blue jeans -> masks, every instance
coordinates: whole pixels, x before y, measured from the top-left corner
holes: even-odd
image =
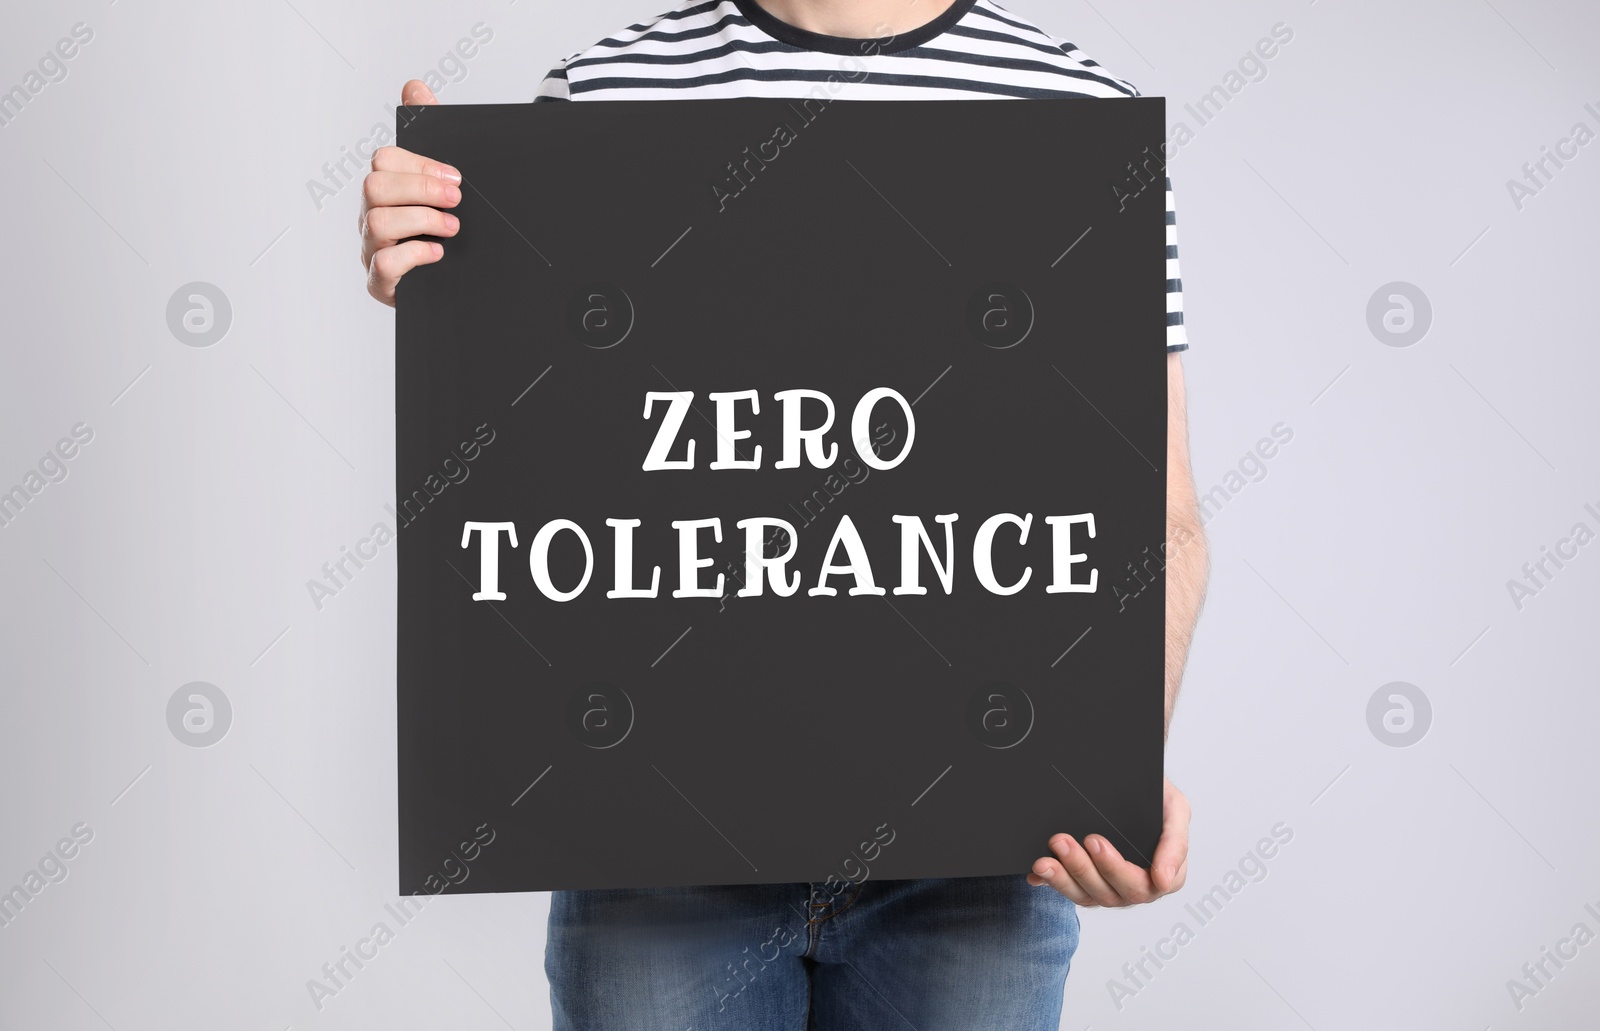
[[[1057,1031],[1068,967],[1078,942],[1079,926],[1074,904],[1048,887],[1032,888],[1021,874],[1000,877],[879,881],[843,885],[791,884],[554,892],[546,959],[555,1031],[870,1031],[911,1028],[917,1031]]]

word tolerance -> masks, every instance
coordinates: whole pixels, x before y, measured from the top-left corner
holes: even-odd
[[[547,599],[564,603],[580,596],[589,585],[595,569],[595,551],[587,530],[571,520],[559,518],[544,523],[528,546],[528,561],[533,582]],[[911,404],[893,388],[878,387],[864,395],[852,413],[851,434],[861,461],[876,470],[892,470],[906,461],[914,447],[916,426]],[[785,519],[753,516],[733,523],[745,536],[745,578],[739,597],[762,596],[768,584],[779,597],[794,596],[801,586],[801,572],[787,569],[799,551],[798,529]],[[813,390],[785,390],[773,395],[783,408],[782,456],[775,468],[830,468],[839,457],[839,444],[825,439],[834,422],[835,406],[827,395]],[[939,547],[921,515],[892,515],[900,530],[898,595],[923,595],[921,557],[926,552],[945,595],[953,592],[957,550],[955,528],[959,512],[933,515],[944,541]],[[842,515],[823,554],[816,581],[807,596],[837,596],[829,577],[852,578],[849,596],[886,595],[887,589],[878,585],[864,543],[851,517]],[[1034,515],[1005,512],[984,517],[971,539],[971,565],[978,582],[993,595],[1009,596],[1021,592],[1033,578],[1033,566],[1026,566],[1003,584],[995,570],[996,539],[1003,529],[1025,548],[1033,531]],[[714,517],[670,521],[677,534],[678,582],[672,598],[723,598],[726,575],[718,572],[712,584],[700,572],[715,563],[714,558],[701,556],[702,534],[709,530],[715,544],[723,543],[724,520]],[[645,396],[644,417],[649,420],[659,401],[666,404],[663,417],[641,467],[646,471],[693,470],[696,466],[696,441],[690,438],[681,449],[684,457],[674,457],[694,392],[649,392]],[[1090,540],[1096,536],[1095,515],[1087,513],[1046,516],[1052,554],[1049,594],[1096,592],[1098,569],[1075,576],[1073,567],[1087,562],[1088,554],[1072,551],[1075,526]],[[716,408],[716,458],[708,464],[711,470],[760,469],[764,448],[757,444],[745,458],[737,444],[753,434],[738,427],[738,404],[747,403],[754,415],[761,413],[758,391],[710,393]],[[479,539],[480,575],[474,601],[503,601],[499,570],[501,534],[513,550],[520,546],[514,521],[464,521],[460,547],[468,549]],[[643,524],[641,519],[608,518],[614,541],[614,580],[607,599],[657,598],[661,589],[661,566],[652,567],[648,589],[638,586],[634,557],[634,530]],[[884,401],[900,407],[908,431],[897,455],[887,458],[868,444],[872,410]],[[553,541],[562,533],[572,534],[585,556],[583,572],[575,585],[564,589],[554,582],[548,558]],[[826,414],[818,426],[804,427],[801,406],[805,399],[821,403]],[[787,549],[769,557],[765,543],[781,534]]]

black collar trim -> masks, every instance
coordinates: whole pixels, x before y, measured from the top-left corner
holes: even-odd
[[[753,0],[733,0],[741,14],[756,27],[779,41],[801,49],[841,55],[862,56],[899,53],[922,45],[941,35],[957,24],[974,6],[977,0],[957,0],[939,17],[912,30],[896,35],[874,39],[858,39],[821,34],[796,27],[775,17]]]

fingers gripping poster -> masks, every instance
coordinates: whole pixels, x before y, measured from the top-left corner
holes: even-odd
[[[810,99],[401,108],[399,145],[462,170],[461,230],[439,263],[414,270],[399,287],[396,356],[400,890],[498,891],[1024,874],[1054,832],[1105,834],[1131,861],[1148,863],[1161,819],[1166,424],[1165,220],[1161,100],[877,103]]]

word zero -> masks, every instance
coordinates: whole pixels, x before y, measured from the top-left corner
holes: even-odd
[[[909,455],[915,439],[915,421],[911,404],[896,390],[881,386],[866,393],[855,406],[851,422],[851,437],[863,462],[881,471],[896,468]],[[823,442],[835,419],[835,405],[829,396],[816,390],[795,389],[775,392],[773,398],[783,406],[783,457],[773,465],[779,469],[800,468],[802,452],[814,468],[829,469],[837,459],[838,445]],[[652,391],[645,394],[644,419],[650,419],[657,401],[667,403],[663,420],[641,467],[646,471],[695,469],[695,439],[687,440],[683,459],[669,458],[696,395],[691,391]],[[712,469],[761,469],[763,448],[758,443],[749,459],[739,457],[736,442],[751,437],[751,431],[737,428],[738,404],[748,401],[752,414],[760,415],[759,393],[754,390],[708,393],[716,409],[717,457],[708,465]],[[890,399],[902,409],[908,432],[899,454],[890,460],[882,459],[870,445],[869,422],[876,404]],[[807,400],[819,401],[827,412],[820,426],[806,428],[802,424],[802,404]]]

